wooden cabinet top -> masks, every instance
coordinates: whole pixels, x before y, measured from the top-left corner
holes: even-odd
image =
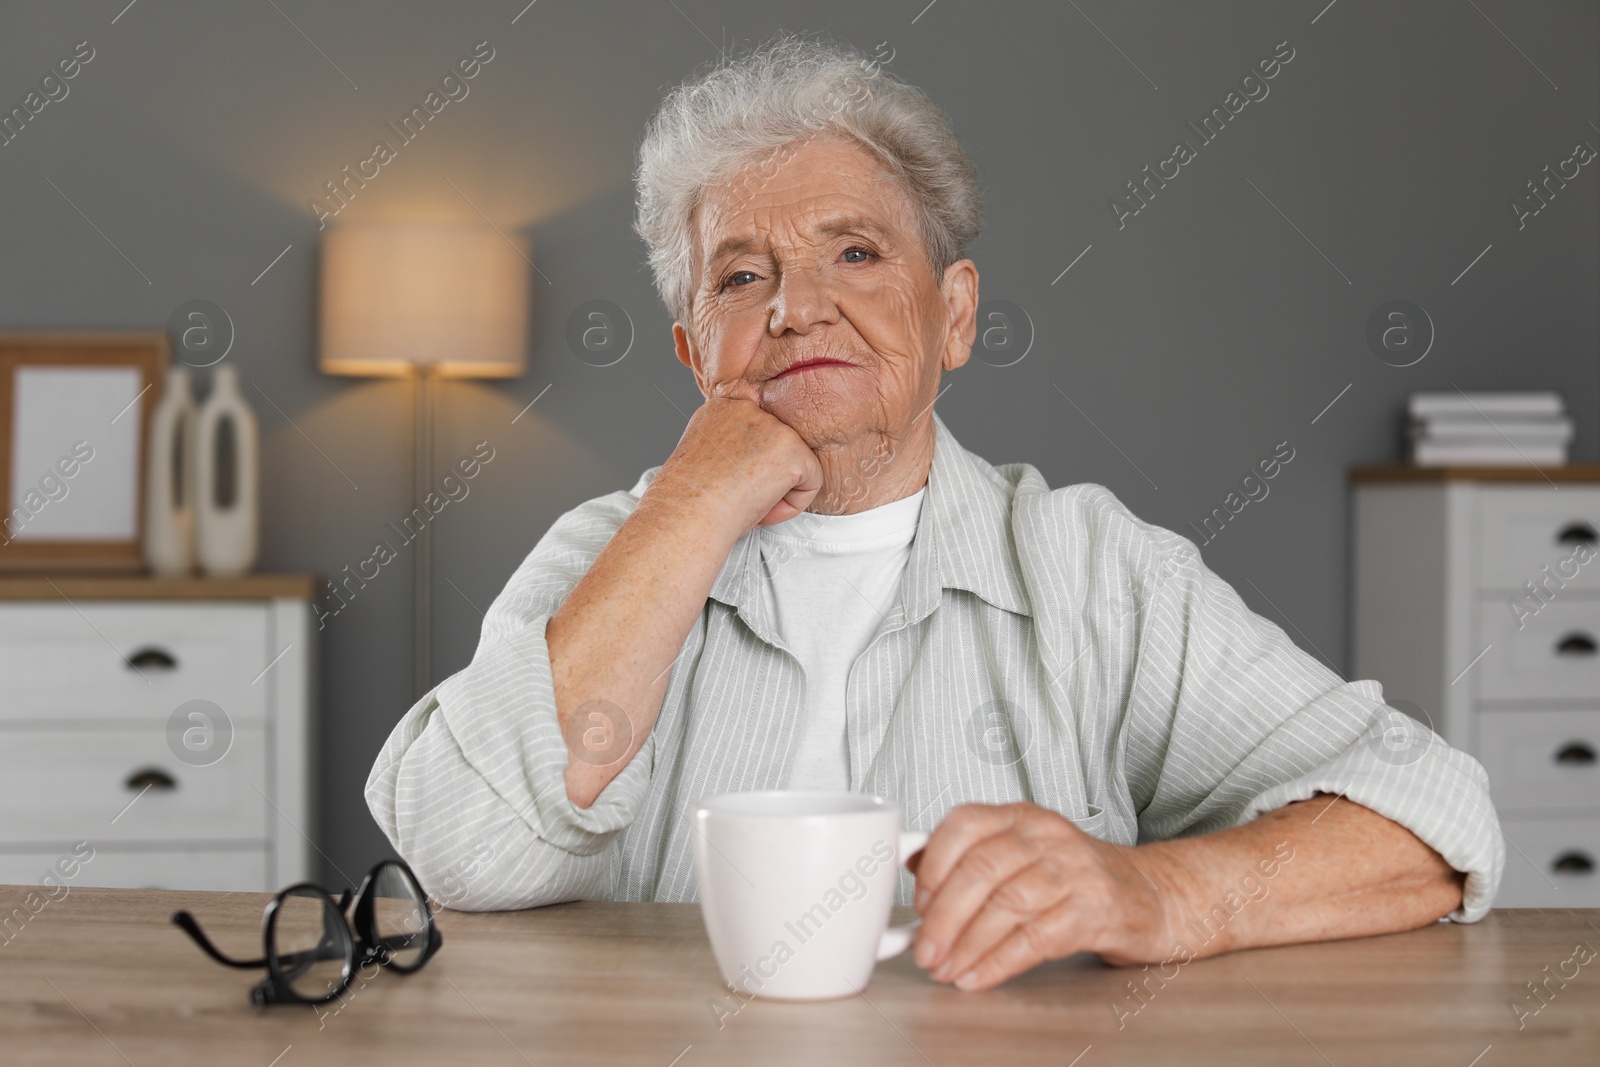
[[[84,574],[63,575],[32,573],[0,575],[0,601],[153,600],[157,601],[311,599],[316,581],[310,574],[251,574],[233,578],[188,577],[166,578],[135,574],[120,575]]]
[[[1421,466],[1403,465],[1365,466],[1353,468],[1350,473],[1351,484],[1398,483],[1440,483],[1458,481],[1547,484],[1552,483],[1600,483],[1600,463],[1574,463],[1558,466]]]

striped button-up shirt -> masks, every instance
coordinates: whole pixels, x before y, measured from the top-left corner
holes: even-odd
[[[1408,828],[1467,877],[1457,921],[1481,919],[1499,883],[1506,853],[1481,765],[1383,702],[1377,682],[1344,680],[1293,644],[1278,626],[1253,613],[1182,536],[1140,521],[1105,488],[1088,483],[1053,489],[1030,464],[992,465],[962,448],[938,416],[924,505],[897,601],[849,672],[846,709],[850,788],[897,801],[910,829],[933,829],[954,805],[1028,800],[1056,811],[1096,837],[1126,845],[1220,830],[1318,792],[1347,797]],[[558,518],[488,609],[472,663],[421,698],[397,724],[372,769],[365,794],[377,822],[436,899],[465,910],[512,909],[576,899],[695,901],[692,810],[698,801],[722,793],[785,787],[802,733],[804,671],[781,641],[764,587],[758,530],[735,542],[671,670],[662,708],[644,745],[587,809],[570,803],[562,777],[568,759],[553,692],[545,625],[639,501],[660,467],[647,470],[633,489],[592,499]],[[908,904],[913,882],[902,870],[898,901]]]

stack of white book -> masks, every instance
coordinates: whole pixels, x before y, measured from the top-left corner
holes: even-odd
[[[1409,402],[1409,428],[1413,464],[1420,466],[1472,465],[1491,466],[1564,465],[1573,431],[1572,420],[1564,413],[1562,397],[1554,392],[1414,393]]]

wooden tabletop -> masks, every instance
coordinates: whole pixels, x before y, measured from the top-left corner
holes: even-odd
[[[1151,978],[1139,1013],[1119,1017],[1110,1005],[1136,1006],[1126,984],[1146,975],[1082,956],[1047,964],[988,993],[969,994],[934,985],[906,954],[879,966],[864,996],[817,1004],[736,1001],[722,989],[696,905],[578,903],[512,913],[440,913],[443,949],[419,974],[358,980],[337,1012],[291,1006],[252,1008],[246,998],[256,974],[216,966],[167,921],[173,909],[189,908],[228,952],[257,954],[264,895],[77,888],[18,922],[27,889],[0,886],[0,914],[11,914],[0,957],[0,1061],[20,1065],[131,1064],[135,1067],[468,1064],[696,1066],[721,1064],[868,1065],[1041,1065],[1089,1067],[1117,1064],[1338,1065],[1385,1064],[1493,1067],[1600,1063],[1600,958],[1571,963],[1577,944],[1600,951],[1600,911],[1498,910],[1478,925],[1443,923],[1388,937],[1244,952],[1185,965],[1163,985]],[[1542,1003],[1524,985],[1566,972],[1550,980]],[[1522,1029],[1508,1002],[1523,1003]]]

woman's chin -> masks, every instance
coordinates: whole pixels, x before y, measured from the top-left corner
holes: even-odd
[[[838,447],[854,439],[859,433],[865,421],[860,414],[847,408],[821,407],[815,404],[789,403],[785,404],[763,404],[764,409],[796,432],[809,447],[816,451]]]
[[[786,380],[768,383],[763,390],[761,407],[793,429],[813,448],[850,440],[868,420],[867,400],[857,388],[841,388],[820,379],[834,375],[816,375],[812,381],[792,385]]]

